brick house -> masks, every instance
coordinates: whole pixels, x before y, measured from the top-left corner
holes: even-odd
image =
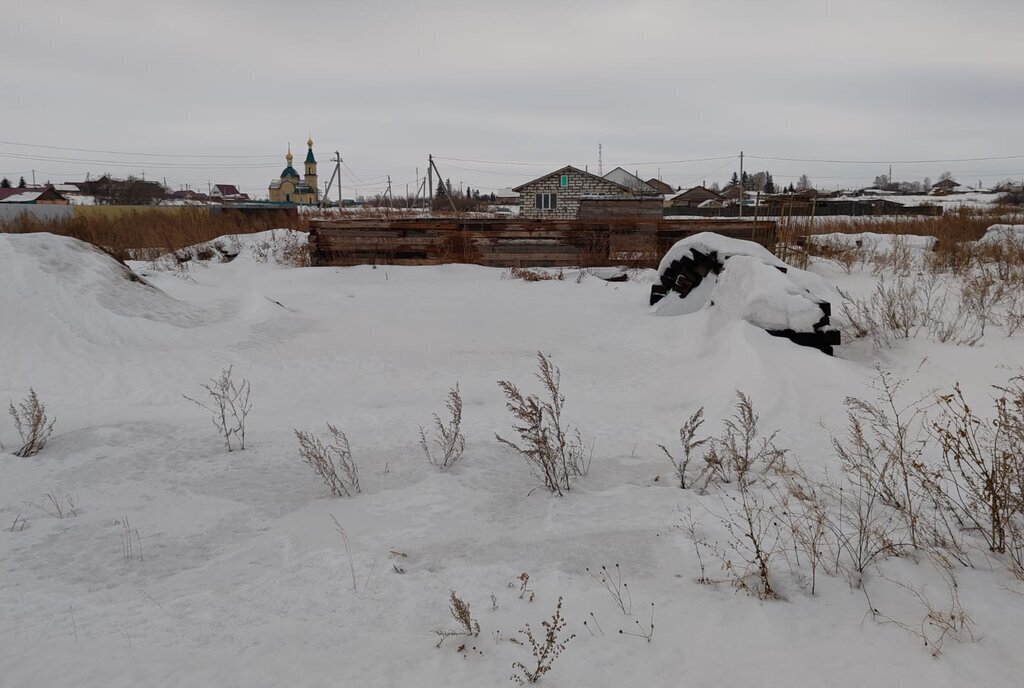
[[[633,195],[627,187],[569,165],[514,188],[513,191],[519,193],[520,213],[519,217],[526,219],[578,219],[581,196],[593,199],[599,197],[620,197]]]

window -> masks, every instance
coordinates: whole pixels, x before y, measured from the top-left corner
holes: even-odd
[[[557,195],[553,193],[538,193],[536,196],[536,208],[543,210],[552,210],[556,209],[556,201]]]
[[[560,187],[563,188],[568,188],[568,179],[569,179],[567,174],[560,176]]]

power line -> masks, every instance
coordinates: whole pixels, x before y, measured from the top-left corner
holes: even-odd
[[[277,164],[262,164],[248,163],[226,164],[197,163],[193,164],[150,161],[130,161],[95,159],[72,158],[40,155],[31,155],[7,151],[0,151],[0,157],[21,160],[49,162],[59,162],[67,164],[106,165],[123,167],[140,168],[193,169],[268,169],[277,167]]]
[[[198,154],[170,154],[135,152],[125,152],[106,150],[55,146],[7,141],[0,141],[0,144],[44,149],[119,155],[128,155],[148,157],[183,158],[241,159],[249,158],[258,159],[265,159],[276,158],[280,156],[256,155],[220,155]]]
[[[836,164],[874,164],[878,165],[895,164],[926,164],[987,161],[1020,159],[1024,158],[1024,154],[1019,155],[997,156],[962,158],[919,160],[852,160],[830,159],[810,159],[786,157],[782,157],[747,155],[746,157],[753,159],[777,161]]]

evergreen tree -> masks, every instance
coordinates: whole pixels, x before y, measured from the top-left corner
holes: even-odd
[[[434,197],[440,198],[447,195],[447,189],[443,181],[439,180],[436,192]]]
[[[742,190],[749,188],[749,177],[748,172],[744,171],[741,176],[741,180],[740,181]]]
[[[26,188],[27,185],[24,176],[21,176],[19,181],[18,188]]]
[[[11,188],[11,183],[5,176],[0,182],[0,188]]]
[[[735,186],[739,184],[739,178],[738,174],[734,171],[730,180],[730,185]]]
[[[451,197],[452,193],[452,187],[451,182],[449,177],[445,182],[446,192],[449,197]]]
[[[766,172],[765,180],[763,189],[765,193],[774,194],[776,190],[772,177],[770,172]]]

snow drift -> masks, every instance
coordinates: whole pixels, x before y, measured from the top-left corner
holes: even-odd
[[[759,244],[709,233],[701,233],[676,242],[659,264],[659,282],[652,286],[650,300],[659,315],[684,315],[713,306],[718,317],[730,320],[744,320],[777,336],[784,336],[801,345],[813,346],[830,355],[839,341],[839,332],[830,327],[831,302],[836,295],[833,289],[817,275],[788,266]]]
[[[995,244],[1011,242],[1016,243],[1024,242],[1024,225],[1004,224],[996,224],[987,228],[986,232],[982,238],[978,240],[977,244]]]
[[[109,255],[89,244],[73,238],[44,233],[27,234],[0,234],[0,348],[9,355],[28,347],[36,348],[54,346],[66,351],[86,344],[107,348],[144,348],[160,342],[171,332],[200,325],[210,320],[206,312],[194,306],[177,301],[147,282]]]

